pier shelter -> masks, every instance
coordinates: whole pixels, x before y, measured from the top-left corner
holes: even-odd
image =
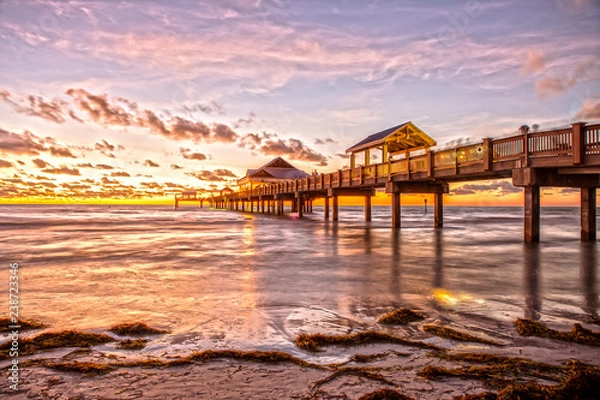
[[[401,124],[370,135],[347,149],[345,153],[350,154],[350,175],[360,175],[363,182],[363,170],[367,178],[371,176],[377,176],[378,170],[383,171],[382,167],[371,166],[372,151],[380,152],[380,165],[387,165],[388,174],[391,170],[391,160],[409,160],[411,156],[427,152],[438,143],[410,121]],[[434,225],[440,228],[443,224],[443,193],[448,193],[448,186],[431,184],[418,186],[412,185],[405,185],[389,182],[386,186],[386,191],[392,195],[392,227],[400,227],[401,193],[434,193]],[[371,196],[367,195],[365,199],[365,218],[368,222],[371,218]],[[364,161],[362,165],[356,166],[357,155],[361,155]]]
[[[410,121],[404,123],[370,135],[346,150],[350,155],[350,169],[356,168],[356,156],[360,154],[364,154],[364,166],[371,166],[371,151],[376,150],[381,151],[381,162],[385,163],[391,160],[391,157],[408,158],[410,153],[422,150],[427,150],[437,144],[435,140],[430,137]]]
[[[285,182],[293,181],[306,178],[311,175],[297,168],[287,161],[280,157],[277,157],[260,167],[255,169],[248,169],[245,176],[238,180],[239,193],[251,193],[255,190]],[[266,205],[270,211],[277,206],[278,213],[283,213],[284,201],[283,195],[275,204],[275,196],[261,196],[256,203],[256,207],[261,209],[264,213]],[[225,207],[238,210],[241,206],[243,212],[246,206],[246,201],[242,198],[241,201],[236,201]],[[253,211],[255,206],[255,201],[251,198],[247,199],[249,211]],[[292,202],[292,211],[298,211],[296,202]],[[308,212],[308,204],[306,210]]]

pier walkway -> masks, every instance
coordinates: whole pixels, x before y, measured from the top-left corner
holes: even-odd
[[[365,196],[365,221],[371,220],[371,198],[379,187],[392,195],[392,227],[399,228],[401,224],[401,193],[429,193],[434,195],[434,227],[443,227],[443,195],[449,192],[448,183],[489,179],[512,178],[513,186],[524,187],[524,241],[529,242],[538,242],[540,237],[540,187],[560,187],[581,188],[581,239],[585,241],[596,240],[596,190],[600,185],[600,124],[590,125],[580,122],[566,129],[532,133],[497,139],[484,139],[479,143],[460,146],[450,149],[434,151],[427,149],[419,151],[406,151],[395,159],[388,157],[385,145],[381,148],[384,161],[376,164],[353,167],[307,177],[219,195],[207,199],[212,207],[223,209],[283,214],[286,201],[291,203],[292,210],[302,217],[303,213],[312,211],[312,200],[323,198],[325,203],[324,218],[337,221],[339,217],[339,196]],[[365,161],[370,159],[370,149],[366,149]],[[354,166],[354,152],[351,161]]]

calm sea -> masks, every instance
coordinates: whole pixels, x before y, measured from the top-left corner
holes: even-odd
[[[445,208],[445,228],[434,230],[432,212],[425,214],[422,207],[403,207],[401,231],[390,229],[390,207],[374,207],[372,223],[364,223],[361,207],[340,207],[340,223],[324,222],[322,207],[300,221],[291,214],[279,217],[186,206],[176,212],[172,207],[106,206],[27,206],[0,206],[0,244],[2,251],[0,306],[8,314],[7,289],[9,261],[20,264],[20,316],[40,320],[57,329],[74,328],[104,330],[116,323],[142,320],[154,326],[171,329],[172,333],[146,348],[150,352],[193,347],[251,347],[291,350],[293,338],[300,332],[346,333],[372,325],[379,314],[400,306],[423,310],[430,315],[459,323],[486,326],[502,325],[520,317],[534,317],[566,324],[584,320],[598,313],[598,244],[579,242],[579,208],[542,208],[542,243],[528,246],[522,242],[522,208]]]

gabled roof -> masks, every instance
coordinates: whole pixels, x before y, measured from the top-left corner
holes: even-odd
[[[431,138],[417,127],[410,121],[404,123],[384,130],[373,134],[367,137],[345,151],[350,153],[372,148],[387,143],[389,147],[389,152],[395,152],[405,150],[413,150],[435,146],[437,143]]]
[[[248,169],[245,177],[239,180],[238,182],[254,178],[280,179],[283,180],[309,177],[309,174],[303,171],[298,169],[281,157],[277,157],[259,168],[255,169]]]

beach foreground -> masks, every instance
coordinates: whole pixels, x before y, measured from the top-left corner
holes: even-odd
[[[566,333],[535,321],[520,318],[513,329],[499,335],[432,322],[409,309],[400,309],[401,317],[416,315],[414,319],[379,320],[379,326],[352,334],[341,335],[305,334],[296,338],[295,345],[303,351],[301,357],[278,351],[260,350],[206,349],[176,355],[166,352],[160,357],[150,356],[142,350],[147,343],[158,340],[156,334],[112,329],[113,334],[74,331],[46,332],[32,335],[22,341],[20,347],[25,355],[19,363],[18,392],[5,380],[0,385],[0,391],[16,399],[190,399],[386,399],[405,398],[422,399],[483,398],[547,398],[594,399],[600,395],[599,334],[578,324]],[[141,349],[119,352],[114,350],[133,344],[140,344]],[[11,361],[2,361],[2,368],[8,370]],[[4,345],[1,358],[9,359]]]

